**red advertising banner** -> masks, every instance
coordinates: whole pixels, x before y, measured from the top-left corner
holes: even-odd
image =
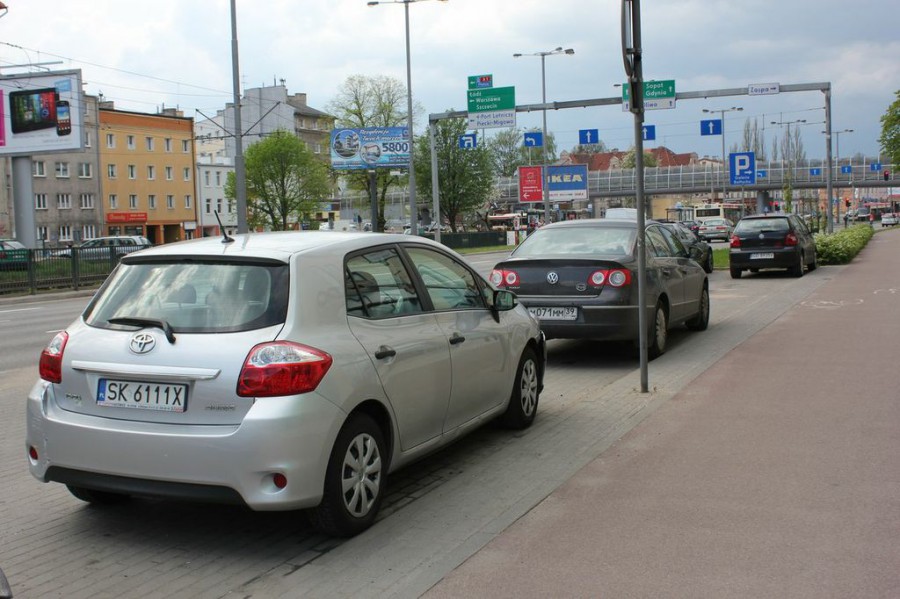
[[[520,166],[518,170],[519,182],[519,202],[539,202],[543,201],[543,191],[542,166]]]
[[[147,212],[114,212],[106,214],[106,223],[125,223],[146,222],[148,218]]]

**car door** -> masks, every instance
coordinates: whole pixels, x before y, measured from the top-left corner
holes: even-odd
[[[395,415],[402,450],[406,451],[440,436],[450,397],[451,383],[451,358],[447,339],[433,312],[425,310],[411,277],[395,246],[387,246],[349,256],[346,261],[345,274],[347,313],[350,330],[368,354]]]
[[[688,317],[698,312],[701,292],[706,276],[701,266],[691,258],[689,250],[682,244],[680,239],[668,228],[660,227],[660,231],[673,250],[673,257],[676,263],[676,267],[682,275],[683,293],[683,304],[678,313],[684,318]]]
[[[803,220],[795,215],[791,215],[790,219],[796,234],[799,238],[800,244],[804,251],[807,263],[811,264],[815,262],[814,258],[816,254],[816,248],[814,238]]]
[[[674,253],[674,249],[665,238],[663,227],[653,225],[646,228],[646,237],[648,250],[655,263],[660,285],[660,293],[666,292],[669,302],[669,322],[675,322],[682,318],[684,311],[685,294],[684,289],[684,271]]]
[[[407,254],[423,285],[426,295],[447,340],[451,358],[452,374],[450,400],[443,428],[445,433],[453,430],[508,400],[519,355],[510,347],[511,339],[501,318],[499,323],[486,304],[483,291],[485,283],[464,264],[448,254],[427,247],[410,245],[406,247]]]

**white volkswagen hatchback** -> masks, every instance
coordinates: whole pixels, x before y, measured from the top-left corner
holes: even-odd
[[[536,322],[509,291],[495,289],[450,250],[425,238],[370,233],[292,232],[203,239],[160,246],[125,256],[77,321],[55,337],[40,356],[40,378],[28,396],[26,449],[31,472],[39,481],[64,483],[77,498],[101,505],[136,495],[242,503],[255,510],[312,509],[312,521],[329,534],[354,535],[372,524],[384,494],[388,473],[498,416],[514,429],[528,427],[535,417],[546,359],[545,342]]]

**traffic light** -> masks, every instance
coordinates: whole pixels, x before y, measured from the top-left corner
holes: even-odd
[[[851,201],[848,199],[846,199],[845,202],[845,206],[846,208],[850,208],[851,204]]]

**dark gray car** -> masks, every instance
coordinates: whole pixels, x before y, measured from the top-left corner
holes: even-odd
[[[730,273],[732,278],[740,278],[744,269],[754,273],[764,269],[787,269],[793,276],[801,277],[806,269],[815,270],[817,266],[816,244],[813,235],[801,218],[793,214],[747,216],[741,219],[735,227],[731,236],[729,257],[730,261]]]
[[[492,284],[516,292],[520,302],[538,319],[547,339],[557,338],[638,341],[638,291],[637,222],[632,220],[588,219],[554,223],[537,229],[504,261],[496,265],[491,275]],[[666,351],[668,329],[683,322],[692,330],[706,330],[709,317],[708,279],[705,272],[675,235],[661,223],[649,221],[646,227],[647,282],[645,307],[649,325],[648,349],[652,358]]]

